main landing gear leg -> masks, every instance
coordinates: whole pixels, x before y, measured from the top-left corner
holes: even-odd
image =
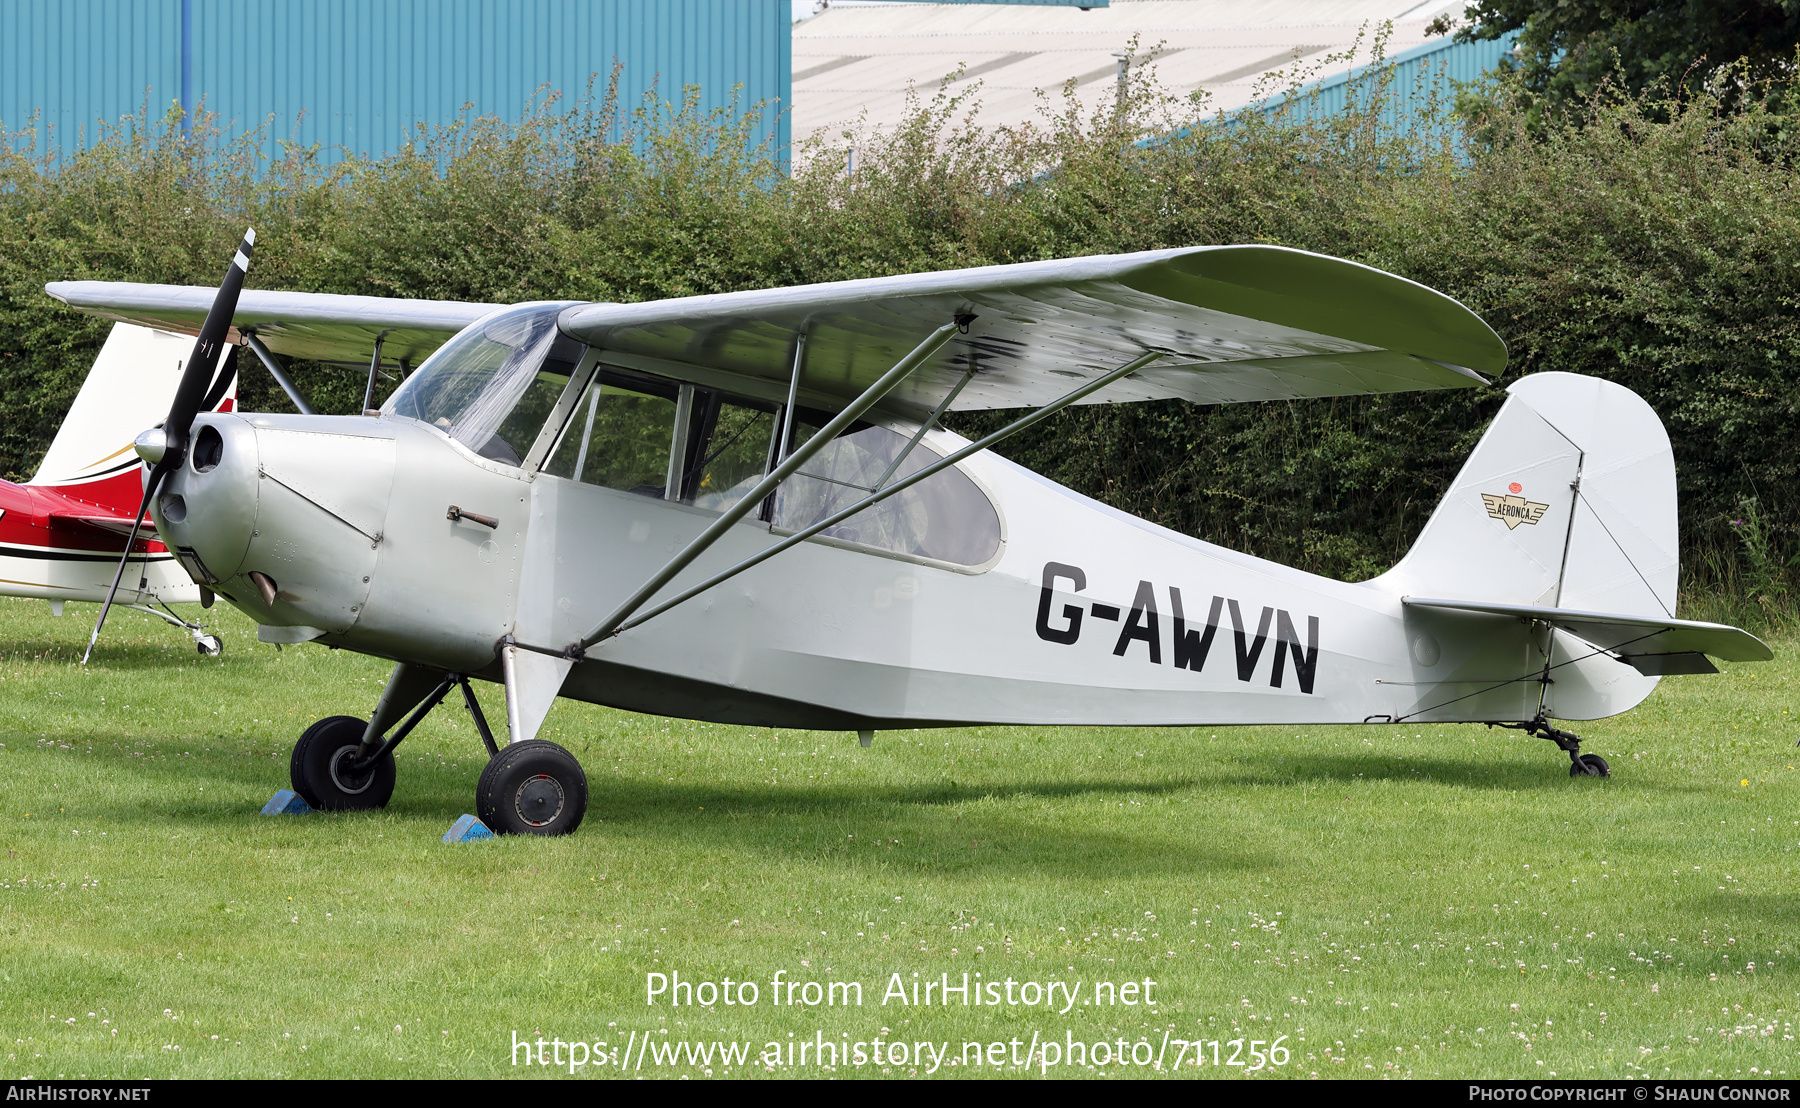
[[[333,716],[312,725],[297,742],[289,768],[294,790],[317,810],[363,810],[386,806],[396,783],[394,748],[457,686],[490,758],[477,786],[477,815],[496,834],[564,835],[575,831],[585,815],[588,791],[585,775],[574,756],[557,744],[536,740],[499,747],[466,675],[446,672],[389,739],[368,735],[369,725],[356,717]],[[417,674],[403,677],[397,669],[396,679],[417,680]]]
[[[460,685],[479,732],[492,754],[495,745],[464,674],[444,672],[433,687],[418,684],[422,675],[401,665],[390,680],[390,690],[417,704],[401,726],[388,739],[371,732],[370,724],[353,716],[331,716],[308,727],[295,745],[290,764],[291,786],[316,810],[363,810],[384,807],[390,798],[397,778],[393,750],[443,700],[452,687]],[[414,684],[411,692],[393,688],[397,682]],[[420,699],[418,693],[421,687],[432,689]]]
[[[490,760],[499,754],[499,750],[488,723],[465,675],[458,675],[465,705],[489,755]]]
[[[1605,759],[1597,754],[1580,754],[1580,736],[1553,728],[1544,716],[1540,715],[1533,720],[1523,723],[1499,723],[1501,727],[1520,730],[1540,737],[1552,742],[1569,755],[1571,762],[1570,777],[1586,776],[1610,777],[1610,769]]]

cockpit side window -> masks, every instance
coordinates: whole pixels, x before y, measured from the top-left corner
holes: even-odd
[[[719,514],[730,510],[770,471],[783,410],[779,406],[609,369],[602,370],[575,404],[542,470],[548,475],[681,502]],[[1002,532],[998,511],[980,487],[962,471],[950,467],[821,532],[826,537],[874,550],[967,567],[986,567],[999,552]],[[940,459],[941,455],[921,442],[908,450],[912,434],[858,421],[806,463],[753,516],[789,533],[802,530]],[[794,444],[806,442],[829,418],[827,414],[800,410],[794,422]],[[550,394],[543,411],[557,399]]]
[[[678,386],[602,374],[591,383],[572,411],[568,427],[543,469],[545,473],[582,482],[659,498],[665,495],[671,450],[679,405]]]
[[[722,513],[736,504],[766,474],[776,425],[774,408],[728,398],[711,392],[698,395],[695,400],[689,457],[682,486],[682,499],[698,507]]]

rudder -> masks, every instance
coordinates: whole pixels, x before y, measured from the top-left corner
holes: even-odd
[[[1673,457],[1662,423],[1646,402],[1622,385],[1568,373],[1540,373],[1520,379],[1406,557],[1393,570],[1369,583],[1399,597],[1427,597],[1666,619],[1674,616],[1678,570],[1678,525]],[[1528,718],[1537,713],[1564,719],[1596,718],[1627,710],[1653,691],[1657,681],[1564,630],[1531,629],[1514,617],[1427,615],[1409,612],[1409,634],[1441,638],[1446,660],[1458,663],[1424,674],[1424,703],[1445,698],[1437,681],[1460,681],[1458,694],[1420,718],[1469,719]],[[1550,683],[1524,680],[1549,665]]]

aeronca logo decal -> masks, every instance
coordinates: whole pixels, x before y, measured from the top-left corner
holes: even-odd
[[[1520,495],[1522,487],[1517,481],[1509,485],[1508,494],[1481,493],[1488,515],[1492,518],[1503,521],[1510,531],[1523,524],[1536,525],[1548,509],[1548,504],[1531,501]]]
[[[1215,669],[1235,663],[1235,675],[1240,682],[1252,682],[1273,636],[1268,669],[1270,687],[1283,689],[1291,657],[1294,683],[1302,694],[1313,694],[1319,653],[1320,619],[1307,616],[1304,647],[1294,618],[1288,611],[1264,606],[1257,615],[1247,617],[1238,600],[1213,594],[1204,623],[1192,622],[1180,589],[1171,585],[1165,589],[1171,626],[1170,659],[1175,667],[1201,673],[1209,660],[1223,619],[1228,616],[1231,632],[1231,656],[1221,644]],[[1112,650],[1115,656],[1140,658],[1158,666],[1164,663],[1164,640],[1158,588],[1148,581],[1139,581],[1130,610],[1102,603],[1054,605],[1059,582],[1065,592],[1080,593],[1088,586],[1083,568],[1049,561],[1044,565],[1035,631],[1044,641],[1072,646],[1081,638],[1085,620],[1090,630],[1096,620],[1120,625]],[[1110,628],[1100,632],[1110,637]]]

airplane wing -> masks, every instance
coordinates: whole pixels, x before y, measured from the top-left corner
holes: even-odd
[[[804,391],[817,404],[846,403],[935,329],[964,313],[977,317],[968,330],[891,393],[889,402],[924,411],[936,405],[973,363],[980,370],[952,405],[959,410],[1042,405],[1151,349],[1165,352],[1166,358],[1089,396],[1087,403],[1179,398],[1199,404],[1470,387],[1506,366],[1505,345],[1483,321],[1459,302],[1419,284],[1349,261],[1274,246],[1225,246],[1088,257],[622,304],[581,304],[562,314],[562,330],[601,348],[609,361],[699,381],[780,395],[790,375],[796,335],[806,332]]]
[[[1564,630],[1614,654],[1646,675],[1718,672],[1704,660],[1706,655],[1729,661],[1764,661],[1773,658],[1772,650],[1758,638],[1738,628],[1709,622],[1590,612],[1538,606],[1408,597],[1402,599],[1404,606],[1483,613],[1543,621]]]
[[[962,315],[974,316],[969,328],[890,393],[887,404],[922,411],[934,407],[973,366],[978,371],[953,404],[959,410],[1040,406],[1152,349],[1165,358],[1087,397],[1084,404],[1177,398],[1203,404],[1468,387],[1505,367],[1505,345],[1479,317],[1455,300],[1417,283],[1356,263],[1283,247],[1225,245],[1067,259],[620,304],[598,303],[571,306],[560,318],[564,331],[600,348],[609,362],[774,399],[785,396],[797,337],[806,334],[802,396],[811,404],[834,409],[858,395],[934,329]],[[245,291],[233,321],[238,328],[252,327],[275,352],[302,358],[355,363],[368,357],[378,332],[388,330],[383,354],[416,361],[497,305],[306,293]],[[58,282],[46,286],[47,293],[89,314],[194,334],[211,300],[212,289],[99,282]]]
[[[299,359],[367,364],[378,334],[387,331],[382,350],[385,361],[402,360],[416,365],[464,327],[502,305],[331,294],[245,290],[232,320],[237,331],[251,328],[276,353]],[[88,314],[177,333],[197,334],[216,293],[216,288],[92,281],[53,282],[44,287],[50,296]]]

